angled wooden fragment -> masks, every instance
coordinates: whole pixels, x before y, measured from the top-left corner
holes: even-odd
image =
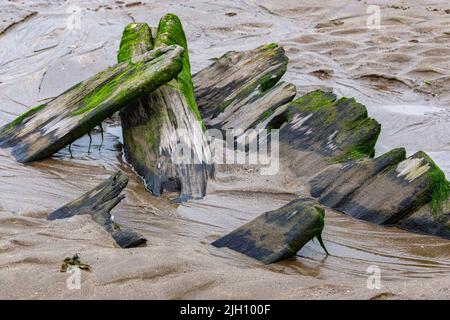
[[[296,93],[295,85],[282,81],[271,88],[263,92],[258,87],[253,90],[248,92],[248,95],[240,100],[236,100],[231,103],[223,111],[207,121],[206,123],[208,127],[223,130],[236,130],[245,131],[248,129],[256,128],[258,124],[271,115],[277,108],[290,102],[295,97]]]
[[[315,200],[307,198],[308,199],[297,199],[278,209],[267,212],[247,223],[228,234],[213,242],[212,245],[218,247],[227,247],[231,249],[245,254],[267,264],[291,258],[307,243],[315,237],[317,237],[318,241],[328,255],[321,237],[324,224],[325,211]]]
[[[176,77],[182,67],[181,56],[183,52],[183,47],[174,45],[150,51],[127,62],[117,64],[76,85],[49,102],[31,109],[0,129],[0,147],[12,147],[12,153],[18,162],[28,162],[49,157],[58,151],[90,131],[108,117],[112,115],[131,100],[146,92],[151,92]]]
[[[203,69],[194,75],[193,79],[198,107],[207,127],[209,127],[210,120],[222,113],[230,106],[239,104],[241,100],[248,99],[249,95],[253,92],[259,91],[261,94],[273,87],[286,72],[288,60],[283,48],[274,43],[270,43],[251,50],[239,52],[231,51],[218,58],[209,66]]]
[[[97,223],[101,225],[111,234],[113,238],[120,247],[125,248],[135,247],[140,245],[146,243],[146,239],[141,235],[129,228],[124,228],[115,223],[111,217],[110,211],[126,197],[120,194],[126,186],[128,182],[128,177],[122,171],[118,171],[109,178],[90,191],[75,200],[52,212],[46,219],[52,220],[68,218],[77,215],[89,214]]]

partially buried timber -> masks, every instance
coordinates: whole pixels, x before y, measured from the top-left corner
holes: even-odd
[[[324,225],[325,211],[315,200],[306,198],[295,200],[276,210],[270,211],[265,213],[228,234],[213,242],[212,245],[218,247],[226,247],[245,254],[266,264],[272,263],[294,257],[299,250],[307,243],[311,240],[316,237],[328,256],[328,254],[321,237]]]
[[[66,219],[76,215],[80,215],[89,214],[92,218],[96,222],[107,230],[118,245],[123,248],[129,248],[139,246],[146,243],[146,239],[141,235],[132,229],[120,226],[112,218],[110,211],[122,201],[125,196],[120,194],[126,186],[128,182],[128,176],[120,171],[118,171],[109,178],[94,188],[75,200],[54,211],[48,216],[48,220]]]
[[[213,176],[213,170],[210,151],[203,129],[203,123],[195,100],[190,71],[190,66],[187,42],[181,23],[178,17],[172,14],[166,14],[160,21],[154,39],[150,27],[144,23],[132,23],[125,28],[123,34],[118,56],[119,62],[128,60],[148,49],[153,47],[159,49],[172,45],[178,45],[184,49],[181,59],[182,63],[182,70],[173,80],[150,93],[141,95],[137,100],[132,101],[120,112],[124,144],[124,153],[126,159],[134,169],[143,179],[147,189],[157,196],[166,191],[172,192],[178,191],[179,195],[176,201],[181,202],[191,199],[197,199],[205,196],[208,178]]]

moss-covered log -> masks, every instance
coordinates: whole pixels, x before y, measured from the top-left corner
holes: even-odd
[[[261,92],[265,92],[274,86],[286,72],[288,59],[284,53],[284,49],[273,43],[261,46],[255,49],[241,52],[230,51],[217,59],[209,66],[194,75],[193,79],[198,108],[208,128],[210,119],[222,112],[231,105],[239,104],[241,100],[248,98],[250,93],[257,89]]]
[[[153,91],[176,77],[182,68],[181,56],[184,49],[178,45],[159,48],[136,57],[127,62],[117,64],[76,85],[49,102],[32,109],[0,129],[0,146],[7,147],[12,147],[12,153],[18,162],[28,162],[48,157],[63,148],[90,131],[108,117],[112,115],[131,100],[145,93]]]
[[[380,124],[375,120],[368,117],[366,108],[362,104],[358,103],[353,99],[343,98],[336,100],[334,93],[319,91],[313,91],[273,110],[256,120],[256,129],[278,129],[280,166],[279,174],[306,182],[319,172],[334,163],[345,162],[349,160],[374,156],[374,147],[380,132]]]
[[[90,191],[73,201],[56,210],[49,215],[47,219],[52,220],[68,218],[77,215],[89,214],[97,223],[101,225],[111,234],[113,238],[120,247],[125,248],[135,247],[140,245],[146,243],[146,239],[141,235],[129,228],[124,228],[115,223],[111,217],[110,211],[126,197],[120,193],[126,186],[128,182],[128,177],[123,172],[119,171]]]
[[[251,257],[259,260],[267,264],[291,258],[307,243],[315,237],[327,253],[321,237],[324,224],[325,211],[318,203],[310,199],[298,199],[276,210],[267,212],[242,226],[212,243],[215,247],[227,247],[231,249],[245,254]]]
[[[140,54],[149,47],[163,48],[169,45],[178,45],[184,48],[182,59],[182,70],[175,79],[157,90],[147,95],[143,95],[137,100],[131,103],[121,111],[121,117],[124,145],[125,157],[138,174],[142,176],[147,188],[154,194],[158,196],[164,191],[180,191],[178,201],[184,201],[193,198],[200,198],[205,195],[208,176],[212,175],[211,158],[209,148],[202,128],[203,124],[195,101],[190,71],[190,65],[186,38],[180,20],[174,14],[167,14],[161,20],[154,40],[147,24],[131,24],[125,28],[118,56],[119,61],[132,59],[133,55]],[[180,154],[181,148],[184,153]]]

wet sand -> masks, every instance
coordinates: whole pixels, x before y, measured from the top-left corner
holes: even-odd
[[[177,208],[168,201],[169,197],[156,198],[149,194],[121,157],[120,130],[110,126],[100,149],[100,135],[95,133],[92,149],[88,154],[88,138],[84,137],[72,146],[73,159],[66,148],[53,158],[28,165],[17,164],[7,150],[0,149],[0,298],[125,298],[323,299],[450,298],[450,241],[372,225],[332,211],[327,212],[323,238],[332,255],[326,259],[318,243],[311,242],[299,252],[297,259],[267,266],[230,250],[213,248],[208,243],[263,212],[281,206],[304,191],[286,189],[284,193],[261,193],[231,191],[250,183],[238,185],[232,177],[220,177],[208,187],[211,192],[205,199],[191,202]],[[189,40],[192,69],[196,72],[210,63],[210,59],[230,50],[250,49],[264,43],[277,42],[284,46],[290,59],[286,80],[296,84],[299,94],[318,88],[333,88],[338,95],[354,96],[368,107],[369,113],[382,124],[382,133],[377,145],[378,154],[396,146],[406,146],[409,154],[419,150],[427,151],[450,177],[450,70],[449,61],[450,15],[443,10],[450,8],[446,1],[404,3],[381,1],[381,31],[366,28],[367,5],[358,1],[317,1],[313,4],[288,0],[282,8],[273,1],[235,1],[221,4],[207,1],[167,2],[145,1],[140,5],[125,7],[113,1],[73,1],[49,5],[50,1],[25,1],[20,7],[25,8],[11,26],[0,24],[0,126],[45,99],[55,96],[74,84],[114,63],[123,27],[131,21],[145,21],[154,26],[165,12],[173,12],[181,17]],[[73,217],[68,220],[51,222],[44,220],[48,213],[82,194],[106,178],[116,169],[124,170],[130,177],[125,199],[113,212],[117,222],[134,228],[149,239],[147,247],[124,250],[116,247],[109,234],[87,217]],[[58,271],[63,259],[76,253],[93,268],[91,272],[82,272],[81,290],[68,290],[66,286],[67,275]],[[367,289],[367,268],[372,265],[380,266],[382,289]],[[72,20],[74,12],[81,20]]]

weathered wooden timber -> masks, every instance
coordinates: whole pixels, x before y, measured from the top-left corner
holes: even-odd
[[[250,93],[256,89],[261,93],[265,92],[274,86],[286,72],[288,60],[283,48],[274,43],[270,43],[251,50],[239,52],[231,51],[218,58],[209,66],[196,73],[193,77],[195,94],[199,110],[208,128],[210,119],[217,116],[231,105],[236,105],[241,100],[248,98]]]
[[[262,262],[267,264],[291,258],[307,243],[315,237],[328,255],[328,253],[323,243],[321,236],[324,225],[324,221],[325,211],[315,200],[306,198],[307,199],[297,199],[276,210],[270,211],[265,213],[212,243],[216,247],[227,247],[231,249],[245,254]]]
[[[125,248],[135,247],[140,245],[146,243],[146,239],[141,235],[129,228],[123,228],[113,221],[110,211],[126,197],[120,194],[128,182],[128,176],[119,170],[110,177],[90,191],[75,200],[52,212],[47,218],[49,220],[63,219],[78,215],[88,214],[92,216],[93,220],[105,228],[112,236],[115,241],[120,247]]]

